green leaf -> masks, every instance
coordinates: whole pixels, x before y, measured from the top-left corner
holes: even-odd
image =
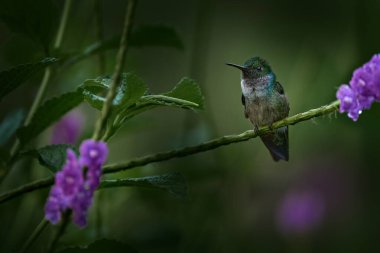
[[[189,78],[183,78],[170,92],[160,95],[146,95],[141,97],[136,104],[133,105],[128,108],[123,108],[124,110],[120,113],[118,121],[114,124],[112,132],[113,133],[126,121],[131,118],[139,114],[144,112],[155,108],[159,106],[165,106],[182,108],[195,110],[203,108],[203,97],[200,89],[196,82]]]
[[[0,74],[0,101],[8,94],[17,88],[27,80],[42,70],[46,67],[58,61],[54,58],[46,58],[41,61],[34,63],[20,65],[7,70],[1,71]]]
[[[163,106],[176,107],[195,110],[196,109],[203,109],[203,96],[201,92],[200,88],[197,83],[193,80],[189,78],[185,77],[169,92],[161,95],[150,95],[142,96],[137,103],[133,108],[126,109],[122,114],[122,118],[121,123],[130,118],[145,111],[152,109],[158,106]]]
[[[132,32],[129,46],[138,48],[143,47],[152,47],[156,46],[165,47],[169,47],[174,48],[183,51],[184,47],[181,39],[177,33],[172,27],[161,25],[146,25],[138,28]],[[85,48],[82,52],[74,54],[66,62],[67,65],[72,64],[91,56],[107,50],[116,49],[119,47],[120,40],[120,36],[117,36],[110,39],[94,43]]]
[[[85,89],[89,90],[93,92],[100,92],[106,90],[104,89],[108,89],[112,81],[112,79],[107,77],[99,77],[95,79],[89,79],[84,81],[79,87]]]
[[[17,135],[22,145],[26,144],[26,143],[37,136],[47,128],[62,117],[66,113],[72,109],[80,104],[83,100],[82,91],[78,90],[78,91],[66,93],[58,97],[47,100],[44,104],[39,107],[34,115],[30,124],[26,126],[21,128],[17,131]]]
[[[45,167],[49,169],[54,173],[55,173],[62,168],[66,160],[67,153],[67,149],[69,149],[69,148],[73,150],[78,154],[79,154],[78,150],[73,146],[72,145],[64,144],[60,144],[56,145],[51,145],[41,148],[34,150],[27,151],[21,154],[22,156],[27,155],[32,156],[38,159],[40,164]]]
[[[117,93],[113,102],[114,108],[117,111],[130,106],[138,101],[147,91],[147,87],[145,83],[137,75],[130,73],[122,73],[121,83],[117,90]],[[100,93],[108,90],[110,84],[112,80],[108,78],[99,78],[95,79],[86,80],[80,87],[83,91],[84,99],[93,107],[99,110],[101,110],[105,101],[104,97],[97,95]]]
[[[89,79],[85,81],[79,86],[79,90],[81,90],[83,94],[84,98],[85,101],[93,107],[99,110],[101,110],[104,102],[105,100],[106,99],[98,95],[100,93],[108,90],[110,83],[112,80],[108,78],[99,77],[95,79]]]
[[[123,74],[122,81],[121,85],[120,85],[113,103],[115,105],[119,108],[126,108],[134,104],[146,93],[148,89],[146,85],[143,80],[138,77],[137,75],[130,73],[125,73],[127,74]]]
[[[86,89],[84,89],[83,92],[84,100],[90,105],[96,109],[100,111],[101,110],[102,110],[103,105],[105,101],[105,98],[102,97],[94,94],[94,93]]]
[[[139,252],[128,245],[124,243],[113,240],[105,239],[100,239],[102,240],[98,240],[93,243],[89,245],[83,246],[79,246],[67,248],[61,251],[58,252],[60,253],[103,253],[107,252],[118,253],[135,253]]]
[[[180,81],[171,91],[165,94],[164,95],[180,99],[185,100],[198,104],[199,109],[202,109],[204,105],[204,99],[202,93],[198,84],[193,80],[187,77],[183,77]]]
[[[103,180],[100,187],[103,188],[119,187],[124,186],[131,187],[129,186],[134,186],[150,188],[154,188],[158,189],[165,190],[177,197],[182,198],[187,198],[187,186],[185,178],[179,173],[170,173],[168,174],[137,178],[118,179],[110,180]]]
[[[8,114],[4,120],[0,123],[0,145],[4,145],[12,136],[21,125],[23,121],[25,115],[24,110],[20,109],[19,109]]]

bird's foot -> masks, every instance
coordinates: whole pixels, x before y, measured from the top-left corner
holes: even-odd
[[[254,125],[254,131],[255,133],[259,131],[259,127],[256,125]]]

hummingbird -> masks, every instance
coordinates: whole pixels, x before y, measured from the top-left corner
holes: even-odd
[[[253,125],[256,132],[259,127],[267,125],[271,128],[272,124],[277,121],[286,118],[288,115],[290,110],[288,100],[284,92],[282,85],[276,80],[276,76],[267,62],[263,59],[259,57],[254,57],[249,59],[242,65],[228,63],[226,64],[241,70],[241,85],[242,93],[241,100],[244,107],[244,116],[249,119]],[[267,134],[260,136],[261,139],[269,151],[272,157],[276,161],[282,160],[289,161],[288,126],[287,126],[278,129],[272,130]]]

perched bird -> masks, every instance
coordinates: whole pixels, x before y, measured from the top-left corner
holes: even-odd
[[[274,122],[286,118],[289,113],[289,104],[282,85],[276,80],[276,77],[268,63],[259,57],[254,57],[249,59],[242,65],[227,63],[227,65],[240,69],[242,73],[241,77],[242,101],[245,117],[249,119],[254,126],[255,131],[262,126],[268,125],[271,127]],[[281,128],[273,130],[269,133],[260,137],[264,144],[269,150],[271,155],[275,161],[283,160],[288,161],[289,157],[288,132],[288,127],[286,126]]]

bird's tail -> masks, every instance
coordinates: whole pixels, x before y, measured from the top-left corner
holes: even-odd
[[[282,160],[287,161],[289,160],[289,154],[288,133],[288,127],[286,126],[275,130],[268,134],[264,135],[260,137],[263,142],[270,152],[272,158],[276,161]]]

